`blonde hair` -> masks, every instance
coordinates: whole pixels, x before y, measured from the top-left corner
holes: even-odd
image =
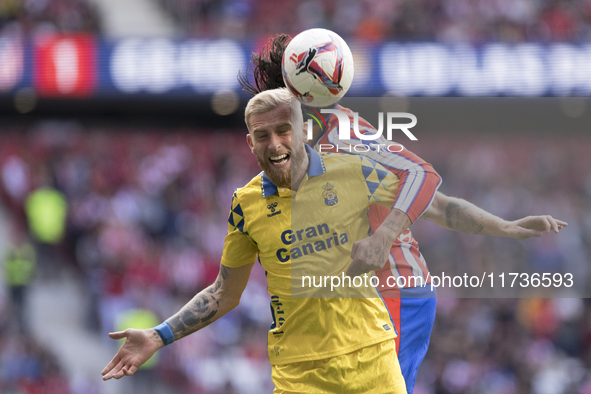
[[[290,106],[292,111],[296,110],[299,111],[301,107],[299,101],[291,95],[287,88],[278,88],[276,89],[267,90],[259,93],[249,100],[245,110],[245,121],[248,129],[250,130],[250,125],[249,120],[251,115],[265,113],[273,110],[281,105],[286,105]]]

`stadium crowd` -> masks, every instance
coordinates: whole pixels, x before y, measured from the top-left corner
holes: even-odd
[[[447,43],[464,42],[479,44],[490,42],[586,42],[591,36],[591,0],[450,0],[405,0],[361,1],[311,0],[302,2],[263,0],[224,1],[220,0],[152,0],[159,2],[163,10],[171,15],[186,36],[204,38],[225,37],[239,39],[254,39],[275,34],[280,31],[295,34],[312,27],[323,27],[341,32],[344,37],[373,41],[389,40],[434,41]],[[93,4],[87,0],[5,0],[0,3],[0,31],[31,33],[48,32],[80,32],[101,33],[100,18]]]
[[[53,280],[49,272],[73,269],[88,289],[87,329],[101,334],[108,346],[118,346],[106,338],[106,333],[119,327],[132,311],[149,310],[159,322],[175,312],[198,291],[213,281],[217,275],[232,192],[260,171],[244,140],[244,132],[196,130],[119,130],[85,129],[75,124],[48,123],[31,130],[3,130],[0,148],[1,200],[15,222],[24,227],[30,220],[26,202],[31,193],[44,185],[60,191],[67,203],[66,230],[53,258],[38,257],[37,279]],[[586,267],[591,248],[591,178],[583,169],[589,168],[591,140],[578,138],[562,140],[524,138],[509,147],[501,140],[485,137],[468,143],[462,134],[425,138],[415,150],[434,164],[444,179],[441,191],[465,198],[507,219],[546,212],[569,222],[569,228],[557,235],[522,242],[454,233],[419,220],[412,229],[433,272],[455,266],[462,270],[478,264],[502,267],[507,259],[523,267],[542,264],[549,270],[588,276]],[[420,370],[415,393],[591,393],[591,303],[584,299],[456,299],[453,292],[442,291],[430,349]],[[223,319],[161,352],[152,374],[161,382],[182,392],[209,393],[256,393],[272,391],[266,347],[266,332],[271,321],[264,272],[257,266],[239,307]],[[52,357],[28,336],[11,327],[6,298],[0,311],[0,390],[20,384],[22,394],[53,391],[30,391],[25,384],[38,383],[58,368]],[[15,352],[23,362],[14,364]]]
[[[432,272],[470,272],[476,266],[482,271],[506,272],[519,271],[571,272],[588,285],[591,244],[591,175],[585,170],[591,163],[583,152],[590,147],[591,139],[580,135],[558,142],[555,137],[513,134],[508,144],[508,135],[452,135],[425,137],[416,151],[431,162],[443,177],[442,192],[464,198],[489,211],[509,220],[546,211],[569,222],[569,229],[557,235],[520,241],[503,238],[481,237],[447,231],[424,221],[417,222],[412,228]],[[569,293],[554,292],[554,298],[490,298],[456,299],[454,291],[440,289],[435,325],[427,358],[419,370],[416,393],[589,393],[591,386],[591,303],[589,299],[567,298]]]
[[[244,141],[244,131],[177,130],[122,130],[84,129],[77,124],[48,123],[26,129],[2,130],[0,149],[0,202],[10,214],[15,233],[29,224],[26,202],[31,193],[47,185],[62,194],[68,207],[63,239],[52,247],[33,239],[38,250],[35,280],[53,280],[52,271],[71,270],[87,285],[87,329],[100,334],[111,347],[105,333],[119,327],[129,311],[148,310],[160,321],[178,310],[191,296],[216,279],[232,192],[259,171]],[[525,138],[508,146],[504,141],[448,136],[425,139],[415,151],[434,165],[444,180],[441,191],[464,198],[508,220],[532,214],[549,213],[570,223],[560,235],[521,242],[457,234],[420,221],[412,229],[433,272],[449,269],[469,271],[470,267],[543,265],[550,271],[571,272],[585,279],[591,251],[591,177],[584,170],[591,168],[590,139],[562,136],[560,140]],[[591,0],[446,0],[344,1],[330,0],[295,2],[284,0],[156,0],[175,17],[188,37],[254,39],[281,32],[297,33],[307,28],[320,26],[340,31],[345,37],[374,41],[391,39],[452,42],[588,42],[591,37]],[[535,299],[456,299],[453,292],[441,291],[430,350],[419,372],[415,393],[591,393],[591,301],[573,298]],[[185,393],[260,393],[272,390],[266,348],[266,334],[270,321],[264,272],[257,266],[239,307],[217,323],[163,350],[153,372],[160,381]],[[63,373],[59,360],[16,320],[9,283],[3,282],[0,293],[0,393],[45,394],[88,393]],[[83,0],[1,0],[0,5],[0,33],[84,32],[101,33],[100,19],[90,2]]]
[[[17,34],[58,33],[72,33],[79,32],[100,33],[100,19],[93,5],[86,0],[1,0],[0,5],[0,33]]]
[[[479,44],[490,42],[587,42],[591,36],[591,1],[587,0],[412,0],[372,1],[329,0],[294,2],[287,0],[245,0],[233,1],[211,0],[151,0],[159,3],[163,11],[171,15],[186,36],[204,38],[258,39],[281,32],[296,34],[311,27],[322,27],[341,32],[344,37],[373,41],[391,40],[434,41],[447,43],[464,42]],[[101,22],[95,6],[89,0],[5,0],[0,3],[0,31],[32,33],[47,32],[101,32]]]
[[[257,38],[283,32],[295,34],[312,27],[322,27],[339,32],[345,38],[355,38],[373,41],[387,40],[434,41],[449,43],[464,42],[479,44],[487,42],[521,42],[528,41],[551,42],[585,42],[591,37],[591,2],[586,0],[379,0],[354,1],[350,0],[311,0],[300,2],[285,0],[247,0],[233,1],[211,0],[159,0],[162,7],[174,16],[187,35],[197,37]]]

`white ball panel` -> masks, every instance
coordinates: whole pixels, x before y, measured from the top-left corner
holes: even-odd
[[[352,82],[354,70],[352,53],[344,40],[335,33],[325,29],[311,29],[298,34],[289,44],[284,54],[283,65],[284,78],[287,85],[291,84],[300,94],[304,95],[309,92],[312,97],[298,97],[302,102],[312,106],[320,107],[334,104],[347,92]],[[309,71],[298,72],[298,57],[303,61],[311,48],[317,48],[332,41],[340,47],[342,52],[342,57],[341,61],[343,68],[340,81],[333,81],[343,88],[338,94],[332,94],[322,82],[320,76],[316,75]],[[316,53],[313,59],[321,68],[329,79],[336,75],[335,70],[337,62],[337,49],[320,53]],[[310,64],[310,58],[306,63]]]

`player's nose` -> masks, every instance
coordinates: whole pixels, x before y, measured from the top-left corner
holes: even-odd
[[[269,149],[272,149],[277,150],[281,147],[282,143],[282,142],[281,138],[274,133],[271,133],[269,141]]]

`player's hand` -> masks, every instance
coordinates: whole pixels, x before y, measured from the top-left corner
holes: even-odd
[[[124,331],[109,333],[109,337],[116,340],[126,338],[124,343],[120,348],[115,356],[107,366],[103,369],[102,374],[105,381],[112,378],[119,379],[124,376],[128,376],[133,375],[138,368],[144,363],[159,349],[164,346],[163,342],[157,332],[153,329],[140,330],[136,329],[128,329]]]
[[[549,215],[543,215],[541,216],[530,216],[510,222],[506,230],[509,237],[520,240],[526,239],[530,237],[541,237],[544,232],[549,233],[553,231],[557,233],[568,225],[566,222],[556,219]]]
[[[372,236],[356,242],[353,245],[351,255],[352,261],[346,272],[346,276],[358,276],[376,270],[381,269],[385,264],[388,259],[388,255],[392,244],[392,240],[388,236],[376,231]]]

